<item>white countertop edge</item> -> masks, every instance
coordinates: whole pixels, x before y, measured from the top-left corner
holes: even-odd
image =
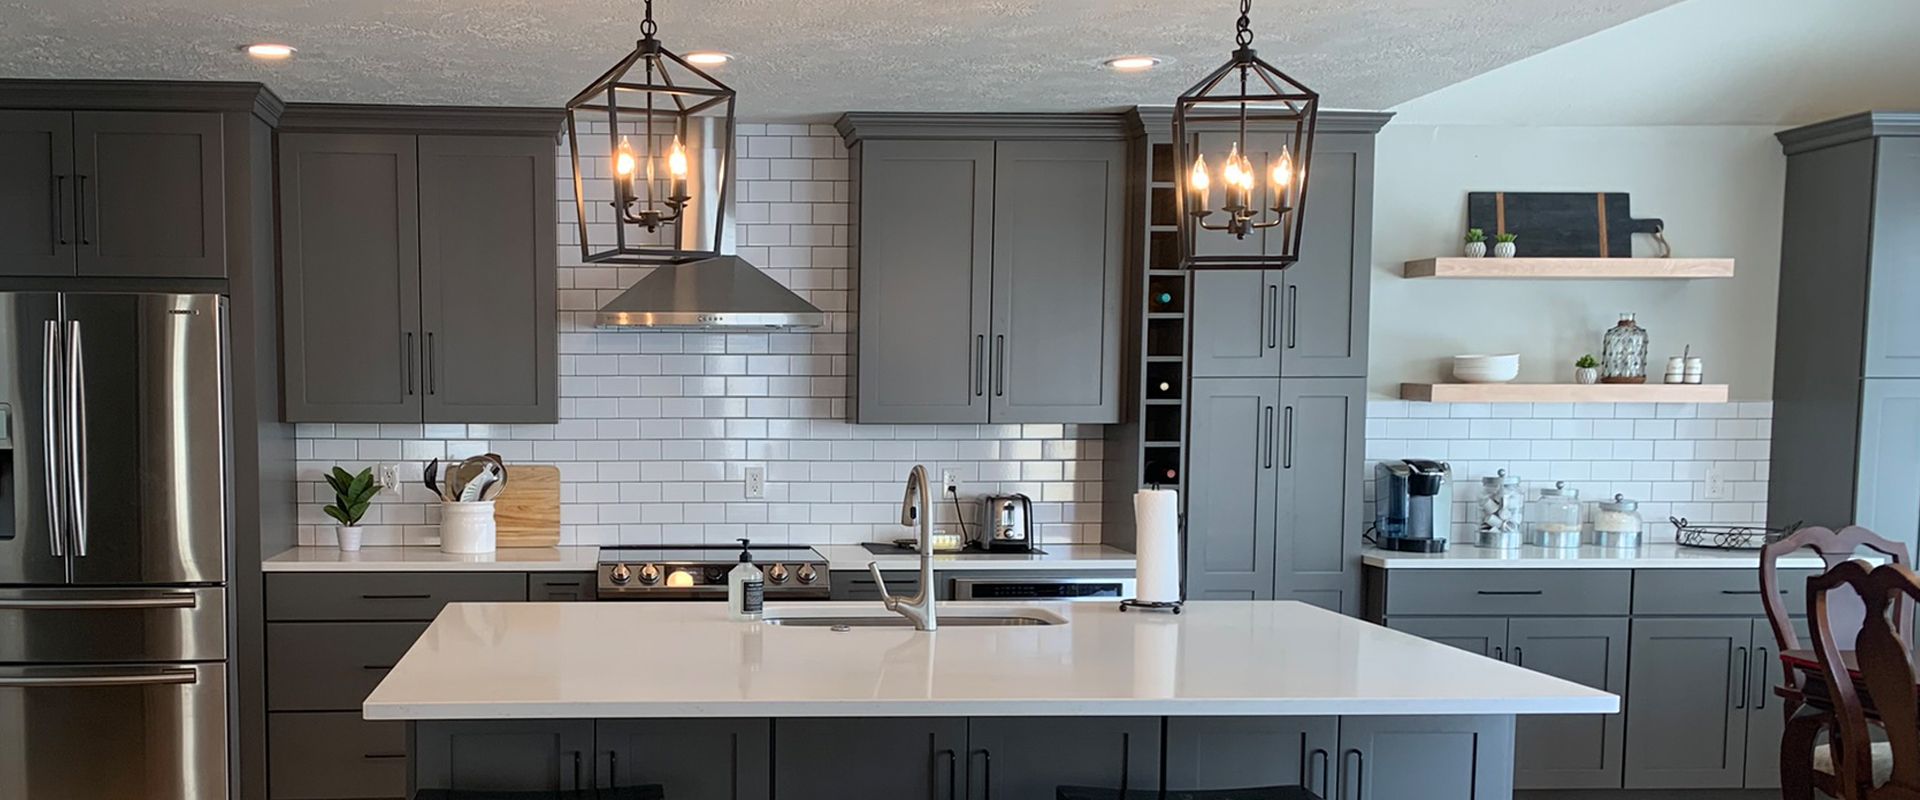
[[[372,721],[427,721],[539,719],[873,717],[977,716],[1016,717],[1099,716],[1439,716],[1609,714],[1621,711],[1619,696],[1597,693],[1590,697],[1506,700],[1326,699],[1239,700],[1021,699],[906,701],[772,701],[656,703],[458,703],[447,709],[435,704],[363,703],[363,718]]]

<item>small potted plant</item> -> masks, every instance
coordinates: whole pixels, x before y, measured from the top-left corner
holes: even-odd
[[[1598,361],[1590,354],[1585,354],[1576,361],[1574,377],[1577,383],[1585,385],[1597,384],[1599,378]]]
[[[351,474],[336,466],[325,477],[335,494],[335,503],[322,508],[325,513],[341,524],[336,529],[338,545],[342,551],[356,551],[361,548],[362,530],[359,524],[369,509],[372,498],[379,493],[381,487],[375,482],[370,468],[363,469],[357,474]]]
[[[1487,251],[1486,240],[1483,228],[1468,228],[1465,237],[1464,256],[1474,258],[1484,257]]]
[[[1511,258],[1516,255],[1517,247],[1515,243],[1518,235],[1514,233],[1501,233],[1496,236],[1496,243],[1493,249],[1493,255],[1497,258]]]

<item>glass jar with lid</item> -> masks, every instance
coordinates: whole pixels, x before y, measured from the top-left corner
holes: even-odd
[[[1525,512],[1526,524],[1526,543],[1553,549],[1571,549],[1580,547],[1582,510],[1577,489],[1567,487],[1565,482],[1556,482],[1553,487],[1542,489],[1540,495]]]
[[[1484,477],[1479,504],[1481,515],[1477,544],[1481,547],[1496,549],[1519,549],[1523,538],[1523,509],[1525,502],[1520,479],[1501,468],[1495,476]]]
[[[1638,325],[1634,313],[1622,313],[1617,324],[1603,334],[1603,348],[1600,380],[1604,383],[1621,383],[1640,384],[1646,382],[1649,344],[1647,331]]]
[[[1640,547],[1643,519],[1637,510],[1637,501],[1627,498],[1621,494],[1616,494],[1612,499],[1599,501],[1593,519],[1593,528],[1597,545],[1605,548],[1630,549]]]

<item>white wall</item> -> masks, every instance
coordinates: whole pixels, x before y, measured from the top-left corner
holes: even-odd
[[[1446,359],[1454,354],[1516,352],[1522,355],[1522,382],[1569,381],[1574,358],[1600,349],[1600,336],[1620,311],[1634,311],[1649,333],[1655,369],[1687,345],[1706,360],[1709,381],[1731,383],[1734,399],[1762,400],[1770,397],[1785,160],[1769,126],[1534,127],[1419,124],[1416,117],[1396,119],[1379,134],[1374,220],[1370,389],[1376,396],[1397,397],[1399,382],[1446,379]],[[1480,190],[1632,192],[1634,216],[1663,218],[1676,255],[1737,258],[1736,278],[1692,281],[1492,281],[1408,280],[1400,277],[1403,261],[1459,253],[1467,192]],[[1636,252],[1651,254],[1649,237],[1636,237]],[[1526,231],[1518,231],[1521,255],[1526,255]]]

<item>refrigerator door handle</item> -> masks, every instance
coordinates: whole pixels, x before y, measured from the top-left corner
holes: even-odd
[[[65,555],[64,510],[59,490],[61,456],[60,451],[60,433],[57,426],[57,411],[62,401],[59,378],[60,371],[59,322],[51,319],[45,321],[43,328],[42,406],[41,416],[42,460],[43,480],[46,488],[47,518],[52,556],[62,559]]]
[[[0,688],[15,687],[72,687],[77,688],[127,686],[176,685],[196,683],[198,679],[198,671],[188,668],[109,668],[72,669],[56,668],[23,670],[21,674],[0,674]]]
[[[71,319],[68,323],[66,374],[67,401],[66,406],[68,494],[71,513],[73,552],[76,557],[86,557],[88,548],[86,459],[87,431],[85,402],[81,384],[84,373],[82,335],[80,322]]]
[[[197,607],[196,597],[190,592],[162,594],[150,597],[132,597],[97,599],[89,599],[54,597],[0,597],[0,610],[112,610],[143,609],[192,609]]]

